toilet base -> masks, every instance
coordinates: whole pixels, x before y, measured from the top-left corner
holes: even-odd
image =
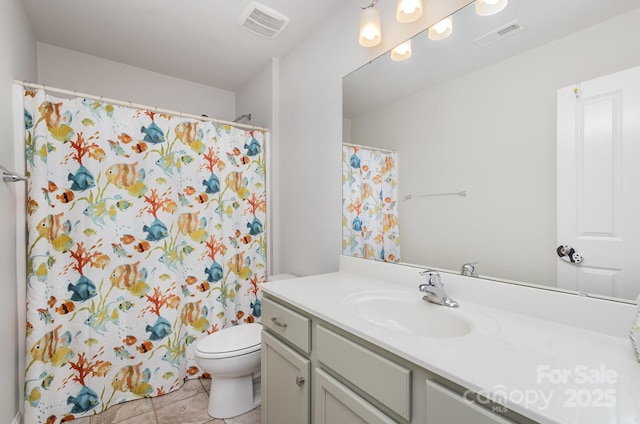
[[[212,376],[208,407],[208,414],[214,418],[222,419],[234,417],[245,413],[260,405],[261,397],[259,382],[254,384],[252,373],[246,376],[229,378]]]

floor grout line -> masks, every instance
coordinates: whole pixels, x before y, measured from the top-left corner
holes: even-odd
[[[154,404],[153,399],[150,398],[151,403],[152,407],[153,414],[154,416],[155,423],[158,424],[158,417],[156,412],[156,408]]]

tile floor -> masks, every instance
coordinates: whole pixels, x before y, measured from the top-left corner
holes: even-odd
[[[186,381],[181,389],[159,397],[135,400],[116,405],[97,415],[77,419],[69,422],[75,424],[109,424],[113,423],[126,424],[260,424],[260,406],[240,416],[223,420],[210,417],[207,412],[208,400],[211,380],[205,379],[195,379]]]

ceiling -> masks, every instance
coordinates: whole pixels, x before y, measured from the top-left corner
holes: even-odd
[[[298,0],[259,0],[259,3],[283,14],[290,19],[288,26],[275,38],[269,39],[254,34],[241,27],[236,21],[251,0],[110,0],[106,1],[78,0],[22,0],[37,41],[203,84],[236,92],[275,58],[282,57],[303,39],[312,34],[342,1],[340,0],[304,1]]]
[[[453,15],[453,34],[445,40],[431,41],[424,32],[415,36],[412,41],[413,56],[403,62],[393,62],[386,53],[343,79],[343,116],[353,118],[421,90],[436,86],[444,82],[505,59],[523,51],[531,49],[618,15],[640,7],[639,0],[511,0],[503,11],[493,16],[481,17],[475,13],[475,5],[471,4]],[[527,28],[486,47],[478,47],[473,40],[516,20]]]

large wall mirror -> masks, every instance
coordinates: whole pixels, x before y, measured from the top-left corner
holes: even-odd
[[[477,15],[473,3],[453,15],[453,35],[441,41],[429,40],[426,31],[412,38],[412,56],[406,61],[392,61],[388,53],[346,76],[343,81],[344,142],[397,152],[397,203],[401,262],[459,273],[464,263],[475,263],[480,277],[512,282],[522,282],[626,300],[636,299],[640,291],[640,223],[640,175],[628,180],[624,175],[640,158],[633,159],[635,145],[640,146],[640,90],[635,86],[616,89],[615,81],[640,78],[618,73],[640,67],[640,3],[636,0],[511,0],[501,13],[485,17]],[[631,264],[600,263],[595,258],[601,255],[625,259]],[[560,145],[568,133],[577,140],[570,151]],[[557,251],[560,245],[573,246],[582,259],[569,250]],[[568,182],[579,191],[569,192],[564,183]],[[612,77],[614,88],[601,87]],[[632,241],[615,251],[620,241]],[[588,243],[602,241],[596,249]]]

